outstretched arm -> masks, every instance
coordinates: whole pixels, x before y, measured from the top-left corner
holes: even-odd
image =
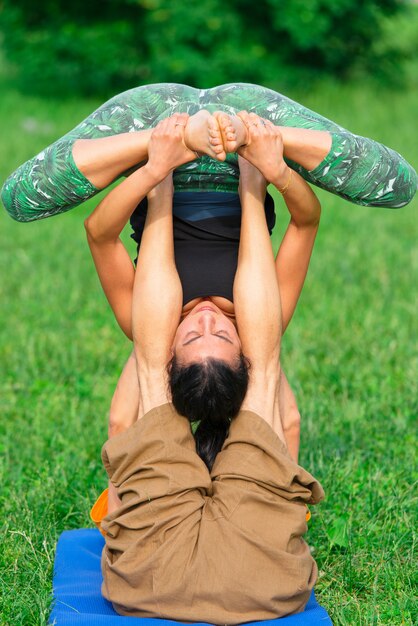
[[[240,158],[240,192],[242,209],[241,230],[238,264],[234,285],[234,298],[236,319],[243,352],[251,363],[249,388],[242,408],[254,411],[264,418],[285,442],[279,415],[274,411],[274,407],[279,377],[279,360],[281,329],[281,320],[280,299],[275,270],[274,258],[264,212],[265,181],[257,170]],[[271,135],[266,132],[260,133],[260,142],[271,143]]]
[[[133,265],[128,253],[120,238],[120,234],[137,205],[158,182],[154,172],[146,165],[132,174],[106,196],[84,222],[89,246],[102,287],[119,325],[128,338],[132,339],[132,293],[135,273]]]
[[[134,300],[134,332],[138,332],[139,337],[134,346],[135,350],[126,363],[113,397],[109,417],[109,427],[108,434],[110,438],[126,430],[141,416],[155,406],[166,402],[165,365],[169,361],[170,336],[173,331],[170,326],[172,322],[180,317],[181,305],[181,287],[174,263],[174,254],[172,246],[172,183],[171,174],[148,195],[149,207],[140,252],[141,264],[137,274],[136,289]],[[114,485],[109,480],[108,513],[113,512],[121,503]],[[137,354],[141,361],[141,367],[137,367]],[[161,364],[157,363],[161,353]],[[132,288],[130,292],[132,298]]]
[[[160,171],[166,173],[181,163],[195,159],[196,155],[181,143],[182,156],[170,153],[162,170],[156,167],[155,155],[152,163],[148,162],[145,166],[134,172],[107,195],[85,221],[88,242],[102,287],[120,327],[127,336],[132,340],[132,295],[135,272],[129,255],[120,238],[121,232],[138,204],[161,179]],[[178,130],[184,129],[188,119],[188,114],[179,114],[172,117],[173,123]],[[115,158],[118,163],[119,153],[117,148]],[[161,143],[161,151],[166,150]]]
[[[102,287],[120,326],[128,338],[132,339],[132,293],[135,273],[131,260],[119,236],[122,230],[140,201],[158,181],[155,175],[155,157],[153,165],[147,164],[132,174],[104,198],[85,222],[88,241]],[[139,156],[148,158],[150,131],[141,132],[94,140],[81,140],[75,144],[74,149],[77,154],[79,168],[84,158],[84,173],[88,175],[88,170],[110,179],[101,183],[108,184],[122,170],[136,163]],[[191,117],[186,114],[178,114],[172,117],[174,128],[184,130],[181,143],[176,147],[182,151],[183,163],[197,158],[196,150],[219,157],[219,151],[223,148],[216,120],[206,111],[200,111]],[[173,155],[168,154],[170,170],[182,163],[173,161]],[[104,167],[100,171],[99,163]],[[100,184],[96,178],[95,183]]]
[[[276,260],[277,280],[273,281],[279,288],[283,314],[283,327],[287,325],[292,315],[301,291],[308,267],[310,257],[318,226],[320,211],[319,203],[307,184],[288,168],[283,159],[283,145],[281,135],[272,124],[254,115],[248,115],[246,119],[249,137],[248,145],[242,152],[251,160],[269,181],[274,183],[284,196],[291,216],[291,221],[282,243]],[[276,387],[276,396],[274,408],[273,429],[284,439],[293,458],[297,461],[299,444],[300,418],[295,399],[284,374],[277,363],[277,368],[280,373],[280,383]],[[267,142],[260,142],[260,136],[275,136]]]
[[[312,190],[302,177],[286,166],[283,161],[285,166],[277,179],[272,182],[282,194],[290,214],[290,221],[276,256],[276,270],[282,304],[283,333],[287,327],[296,308],[308,270],[309,264],[319,225],[321,209],[320,203]]]
[[[295,310],[306,276],[319,223],[321,209],[318,199],[307,183],[295,172],[288,167],[283,159],[283,140],[279,130],[269,120],[263,120],[256,115],[243,112],[240,116],[249,131],[254,128],[268,128],[275,136],[275,142],[269,151],[258,143],[250,140],[247,146],[240,149],[240,153],[261,171],[265,178],[276,186],[284,198],[291,217],[290,222],[276,257],[276,269],[282,306],[283,326],[283,333],[289,323]]]
[[[269,337],[265,335],[264,318],[269,319],[261,309],[262,319],[252,320],[254,334],[251,340],[256,347],[245,345],[246,336],[239,326],[244,353],[251,359],[252,367],[250,371],[251,385],[243,408],[251,408],[257,412],[271,417],[269,423],[281,439],[286,443],[289,453],[297,463],[298,458],[300,425],[300,417],[296,401],[282,369],[280,368],[278,353],[271,356],[272,368],[256,373],[256,380],[254,381],[254,365],[269,357],[269,340],[277,341],[277,331],[279,327],[279,314],[277,313],[276,327]],[[248,263],[253,265],[253,270],[262,263],[260,282],[267,278],[266,271],[272,270],[268,238],[265,234],[266,225],[261,219],[265,192],[265,180],[256,168],[240,158],[241,180],[241,192],[243,215],[243,223],[251,228],[250,232],[243,232],[244,237],[241,241],[242,262],[244,255],[251,252],[251,248],[245,244],[254,242],[257,247],[263,245],[267,255],[258,256],[261,248],[252,250],[253,256],[248,259]],[[252,285],[245,274],[237,275],[237,289],[241,277],[243,281],[244,297],[249,299],[250,315],[257,313],[254,309],[260,301],[255,293]],[[273,392],[276,383],[273,409],[271,409],[271,400],[268,396]],[[276,283],[274,272],[269,277]],[[259,355],[254,351],[259,348],[263,351]],[[256,212],[261,220],[254,220]],[[240,270],[245,270],[246,265],[241,264]],[[273,309],[268,309],[269,313],[278,305],[273,303]],[[263,337],[267,337],[267,342],[263,345]],[[263,305],[271,308],[271,302]],[[235,307],[242,305],[239,300]],[[266,377],[271,383],[265,384]],[[250,239],[246,241],[247,234]]]
[[[172,223],[172,185],[171,174],[174,160],[174,167],[190,159],[189,151],[183,144],[184,125],[169,117],[159,124],[152,135],[149,146],[149,159],[148,163],[159,176],[164,175],[164,181],[148,197],[148,211],[140,248],[134,284],[132,315],[134,346],[137,364],[140,393],[140,405],[144,413],[155,407],[168,401],[166,365],[170,361],[173,338],[180,320],[182,304],[182,290],[174,259],[174,249]]]
[[[144,414],[154,407],[168,402],[167,391],[166,366],[170,359],[170,352],[174,336],[180,320],[182,304],[182,288],[175,264],[174,257],[172,214],[172,182],[171,177],[157,189],[154,197],[150,198],[145,226],[138,257],[138,265],[134,284],[132,318],[133,326],[134,348],[137,362],[140,393],[142,408]]]
[[[320,215],[320,205],[315,195],[304,180],[293,171],[291,184],[285,196],[285,201],[290,214],[290,221],[276,256],[276,266],[277,278],[282,301],[283,331],[284,332],[292,318],[305,281],[314,244],[319,225]]]

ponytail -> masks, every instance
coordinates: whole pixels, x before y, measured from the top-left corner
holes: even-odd
[[[207,466],[211,470],[216,457],[228,435],[230,422],[236,416],[239,411],[247,390],[249,377],[249,364],[246,358],[240,353],[236,366],[232,366],[224,361],[211,358],[188,365],[180,365],[174,355],[168,366],[169,378],[169,383],[173,404],[177,412],[187,417],[192,424],[198,424],[195,434],[197,452]]]

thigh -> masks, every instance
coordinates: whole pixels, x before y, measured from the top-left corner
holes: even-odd
[[[211,473],[213,487],[212,508],[207,514],[212,515],[220,515],[254,532],[258,530],[273,537],[283,520],[290,533],[300,536],[306,530],[305,519],[305,504],[319,502],[323,496],[322,488],[312,475],[292,460],[285,445],[279,437],[265,421],[257,415],[249,411],[241,411],[237,418],[232,422],[229,434],[216,460]]]
[[[219,86],[211,89],[205,90],[204,101],[210,107],[216,106],[229,112],[238,112],[242,110],[253,112],[262,117],[271,121],[276,125],[312,129],[333,131],[342,130],[341,126],[299,103],[278,92],[259,85],[243,83],[233,83]]]
[[[192,511],[201,509],[207,492],[211,490],[211,480],[207,468],[196,452],[195,444],[188,420],[175,412],[171,405],[167,404],[150,411],[126,431],[108,440],[102,449],[102,459],[110,481],[116,490],[122,505],[103,520],[102,528],[117,542],[112,544],[114,550],[122,539],[125,547],[127,539],[136,541],[138,536],[145,530],[163,528],[172,523],[179,523]]]
[[[254,112],[279,126],[311,130],[328,131],[332,136],[332,145],[329,154],[314,170],[307,170],[298,163],[287,159],[288,164],[309,182],[354,203],[367,206],[400,207],[410,202],[416,193],[418,177],[413,167],[397,152],[371,139],[353,134],[338,124],[295,101],[273,90],[257,85],[239,83],[228,85],[224,85],[205,91],[205,97],[209,102],[218,104],[219,108],[231,113],[246,110]]]
[[[199,90],[188,86],[174,83],[160,83],[138,87],[121,93],[106,102],[93,112],[64,137],[73,139],[88,138],[96,138],[151,128],[155,126],[160,120],[177,112],[187,111],[187,106],[197,105],[199,98]]]
[[[42,152],[23,164],[6,179],[1,194],[3,203],[9,214],[18,221],[31,221],[48,217],[69,210],[90,198],[100,191],[79,170],[74,161],[72,150],[74,142],[79,139],[101,138],[155,127],[159,120],[176,112],[187,111],[195,112],[198,108],[199,90],[183,85],[168,83],[161,83],[132,89],[117,95],[102,105],[68,133],[46,148]]]

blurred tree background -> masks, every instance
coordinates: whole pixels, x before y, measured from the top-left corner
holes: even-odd
[[[204,0],[188,3],[181,0],[46,0],[35,2],[31,0],[0,0],[0,47],[3,69],[26,92],[58,95],[75,94],[91,96],[107,96],[141,84],[170,81],[205,87],[226,82],[243,81],[285,86],[301,85],[329,75],[339,80],[372,75],[381,82],[405,81],[408,60],[417,53],[417,37],[408,36],[408,14],[413,4],[407,0]],[[403,20],[394,27],[393,17]]]

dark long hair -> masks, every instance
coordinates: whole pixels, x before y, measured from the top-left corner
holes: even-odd
[[[197,362],[187,365],[181,365],[174,356],[168,365],[169,383],[173,404],[177,412],[188,418],[192,424],[199,423],[195,432],[196,448],[197,452],[207,466],[211,470],[216,457],[228,435],[230,422],[236,416],[239,411],[247,390],[249,377],[249,362],[241,353],[233,367],[223,360],[208,358],[201,362]]]

